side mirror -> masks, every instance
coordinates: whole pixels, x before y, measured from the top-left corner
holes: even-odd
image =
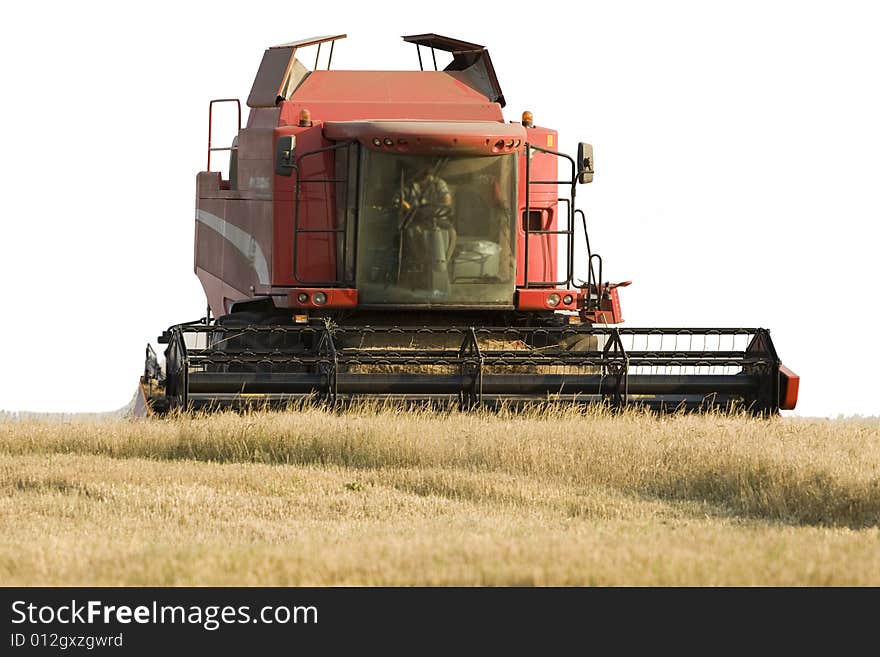
[[[577,156],[578,182],[584,184],[593,182],[594,169],[593,150],[592,145],[587,143],[579,143]]]
[[[295,167],[295,148],[296,142],[295,135],[281,135],[276,142],[275,165],[275,171],[276,175],[287,176],[291,176],[292,172]]]

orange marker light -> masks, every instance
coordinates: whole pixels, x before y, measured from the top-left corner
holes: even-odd
[[[299,127],[311,127],[312,123],[310,112],[308,109],[301,109],[299,116]]]
[[[533,116],[532,112],[528,111],[524,111],[522,114],[522,119],[521,121],[523,126],[528,127],[533,127]]]

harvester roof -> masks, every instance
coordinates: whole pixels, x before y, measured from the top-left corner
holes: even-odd
[[[483,46],[433,34],[423,34],[403,38],[417,47],[421,67],[421,48],[430,48],[435,71],[329,71],[334,43],[346,35],[315,37],[273,47],[266,50],[248,100],[249,107],[271,107],[282,105],[281,122],[294,123],[298,118],[300,109],[307,108],[320,120],[354,120],[371,119],[503,121],[501,110],[505,102],[488,52]],[[297,57],[298,50],[312,46],[318,47],[314,71],[309,71]],[[452,53],[452,62],[442,71],[436,69],[435,49]],[[329,44],[330,49],[327,70],[317,70],[321,46]]]
[[[282,120],[293,123],[297,118],[300,107],[307,107],[316,118],[324,120],[387,119],[462,120],[503,121],[503,116],[499,105],[458,79],[455,72],[433,71],[312,71],[283,105]]]

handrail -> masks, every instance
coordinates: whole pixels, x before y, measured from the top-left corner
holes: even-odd
[[[584,211],[580,209],[576,209],[574,214],[580,214],[584,233],[587,252],[587,261],[588,265],[586,286],[587,294],[590,295],[594,282],[596,283],[597,293],[599,283],[593,268],[593,254],[591,248],[587,226],[586,217]],[[587,310],[592,310],[591,303],[591,299],[588,295],[587,300]],[[596,307],[598,307],[598,294],[597,301]],[[601,279],[601,270],[599,277]],[[601,265],[601,256],[600,263]]]
[[[304,158],[354,146],[357,141],[345,141],[303,153],[297,158],[295,167],[296,173],[294,213],[293,267],[292,276],[299,285],[327,287],[342,287],[351,285],[352,281],[345,281],[345,271],[349,254],[348,246],[349,226],[349,171],[347,170],[344,177],[320,178],[301,178],[301,163]],[[341,262],[337,262],[337,272],[342,271],[342,276],[332,281],[302,280],[298,273],[299,237],[301,233],[314,234],[342,235],[342,245],[341,254],[337,251],[337,259],[341,258]],[[310,183],[335,184],[344,184],[343,207],[343,220],[341,224],[335,217],[333,223],[337,228],[300,228],[300,217],[301,185]],[[356,171],[356,183],[360,170],[360,164],[355,153]],[[356,261],[351,269],[356,272]],[[346,166],[350,168],[350,155]],[[333,198],[336,204],[336,194]],[[338,217],[339,208],[336,208]]]
[[[237,114],[238,115],[236,136],[241,132],[241,104],[239,99],[235,98],[224,98],[222,99],[214,99],[209,102],[209,124],[208,137],[207,160],[207,171],[211,171],[211,153],[215,151],[229,151],[238,150],[238,147],[234,145],[227,147],[212,147],[213,104],[220,103],[234,102],[237,106]]]
[[[566,199],[566,230],[530,230],[528,218],[523,225],[523,231],[525,236],[524,247],[523,287],[528,288],[533,287],[568,286],[572,283],[574,252],[573,246],[574,238],[574,211],[577,181],[576,176],[576,164],[573,158],[566,154],[525,143],[525,164],[526,172],[525,195],[525,213],[530,213],[530,185],[570,185],[571,189],[570,199]],[[567,263],[565,280],[543,281],[530,281],[528,273],[529,265],[529,236],[534,235],[566,235],[566,253]],[[571,178],[567,180],[531,180],[531,150],[542,152],[567,159],[571,166]]]

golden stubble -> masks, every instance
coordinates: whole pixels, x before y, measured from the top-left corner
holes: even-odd
[[[598,409],[535,408],[522,412],[471,413],[403,409],[368,403],[342,412],[304,405],[285,412],[176,416],[165,419],[58,422],[33,420],[0,422],[0,584],[116,585],[303,584],[324,585],[880,585],[880,419],[761,419],[725,414],[657,416],[637,411],[614,414]]]

